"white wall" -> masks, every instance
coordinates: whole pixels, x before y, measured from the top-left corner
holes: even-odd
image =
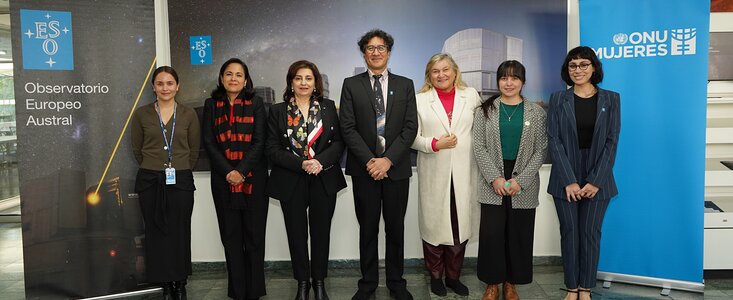
[[[192,221],[192,260],[196,262],[205,262],[224,261],[224,253],[221,245],[215,211],[211,194],[209,172],[194,172],[196,186],[194,211]],[[339,193],[335,212],[332,223],[330,255],[330,260],[347,259],[358,259],[358,225],[355,215],[351,185],[351,177],[347,176],[348,187]],[[534,256],[560,256],[558,223],[552,197],[545,193],[550,166],[545,164],[541,169],[540,204],[536,214]],[[290,260],[282,212],[278,201],[270,198],[266,238],[266,261]],[[423,258],[417,218],[417,195],[418,181],[414,169],[410,184],[410,195],[405,222],[405,258]],[[466,257],[477,257],[477,238],[472,238],[469,242],[466,253]],[[384,258],[384,236],[383,229],[380,233],[380,257]]]
[[[224,261],[224,252],[220,242],[217,222],[210,189],[208,172],[196,172],[194,175],[197,188],[192,223],[192,260],[196,262],[205,262]],[[352,189],[346,188],[339,194],[335,213],[333,219],[331,237],[330,259],[358,259],[358,225],[354,210]],[[559,233],[559,226],[552,197],[545,193],[549,176],[550,165],[544,165],[541,169],[540,205],[537,209],[535,227],[534,256],[560,256]],[[282,213],[278,201],[271,199],[267,225],[266,244],[266,261],[290,260]],[[405,223],[405,258],[422,258],[421,242],[417,220],[417,174],[412,177],[409,203]],[[165,65],[170,63],[168,31],[167,0],[155,0],[156,10],[156,37],[158,65]],[[568,49],[579,45],[578,0],[568,0]],[[476,257],[478,244],[474,237],[469,242],[466,252],[466,257]],[[382,229],[380,233],[380,257],[384,258],[384,238]],[[347,175],[347,183],[351,186],[351,179]]]

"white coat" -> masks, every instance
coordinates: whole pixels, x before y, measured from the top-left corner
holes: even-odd
[[[478,170],[474,159],[472,143],[472,131],[474,112],[481,103],[480,97],[475,89],[468,87],[461,89],[456,87],[452,122],[448,122],[448,116],[434,88],[425,92],[417,94],[418,132],[416,138],[411,147],[418,151],[417,167],[419,190],[419,226],[422,240],[432,245],[454,245],[452,231],[450,211],[450,192],[451,178],[454,187],[460,242],[464,242],[477,232],[480,206],[477,200],[477,186]],[[434,152],[432,146],[433,138],[437,139],[449,131],[457,136],[457,144],[455,148]]]

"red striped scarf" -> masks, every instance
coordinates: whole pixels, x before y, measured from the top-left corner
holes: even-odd
[[[231,106],[228,100],[216,100],[214,125],[217,139],[218,142],[224,150],[225,157],[235,165],[245,157],[247,149],[251,146],[252,136],[254,129],[254,109],[252,100],[246,100],[236,99]],[[244,200],[248,199],[252,192],[252,184],[246,180],[241,184],[230,187],[232,195],[232,204],[236,206],[244,205]],[[244,175],[245,179],[253,176],[251,171]]]

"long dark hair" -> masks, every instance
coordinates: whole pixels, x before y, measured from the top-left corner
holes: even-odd
[[[215,90],[211,94],[211,98],[218,100],[227,100],[227,92],[221,80],[221,76],[222,77],[226,69],[230,64],[235,63],[240,64],[243,68],[245,74],[245,78],[246,82],[244,88],[239,94],[239,98],[243,99],[252,99],[254,96],[254,91],[253,84],[249,70],[247,65],[241,60],[237,58],[230,58],[221,66],[217,80],[217,86]]]
[[[288,72],[286,76],[286,86],[285,90],[283,94],[283,101],[288,102],[294,95],[294,90],[293,92],[292,82],[298,70],[305,68],[306,69],[310,69],[313,73],[315,81],[315,90],[312,95],[317,99],[322,99],[323,86],[322,77],[316,65],[310,61],[304,60],[300,60],[295,62],[289,67]]]
[[[498,68],[496,77],[497,87],[499,86],[499,82],[502,77],[512,76],[516,77],[521,81],[523,86],[526,82],[526,71],[524,66],[519,62],[515,60],[508,60],[501,63]],[[485,117],[488,117],[489,111],[494,109],[494,104],[495,100],[501,96],[501,93],[492,96],[483,103],[482,102],[481,109],[483,110]],[[521,95],[521,89],[520,91],[520,97],[524,100],[524,96]]]
[[[571,60],[578,59],[588,59],[593,67],[594,71],[589,82],[595,86],[603,80],[603,73],[602,64],[598,58],[595,52],[592,48],[585,46],[579,46],[570,50],[567,55],[562,66],[561,73],[561,77],[569,87],[574,85],[574,83],[570,77],[569,70],[569,64]]]

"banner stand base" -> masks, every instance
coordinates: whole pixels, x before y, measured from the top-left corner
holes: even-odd
[[[137,296],[146,294],[157,293],[162,293],[162,288],[156,287],[157,288],[152,288],[141,290],[116,294],[113,294],[95,297],[89,298],[81,298],[81,300],[94,300],[115,299],[124,298]]]
[[[693,282],[676,280],[641,276],[631,275],[618,273],[602,272],[598,272],[597,279],[604,282],[603,285],[604,288],[610,288],[612,282],[616,282],[641,285],[662,288],[661,295],[668,295],[673,290],[678,290],[701,293],[704,293],[704,283]]]

